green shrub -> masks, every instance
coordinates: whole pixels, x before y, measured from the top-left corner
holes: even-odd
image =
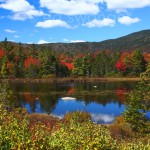
[[[146,143],[146,144],[142,142],[138,141],[139,142],[126,143],[122,142],[124,143],[121,143],[120,148],[119,146],[120,150],[150,150],[150,142]]]
[[[94,124],[89,121],[89,122],[82,123],[78,123],[72,122],[69,124],[68,125],[62,124],[61,125],[60,129],[53,133],[51,137],[50,147],[54,148],[54,149],[73,150],[81,150],[79,149],[86,150],[108,150],[114,149],[116,148],[116,144],[114,140],[111,138],[110,134],[107,129],[101,126]]]
[[[110,132],[112,137],[117,140],[120,141],[123,139],[127,140],[130,139],[134,137],[134,133],[132,129],[130,124],[126,122],[125,118],[122,116],[118,116],[120,117],[117,117],[112,125],[108,126],[108,128]]]
[[[89,121],[91,119],[91,115],[89,113],[80,111],[75,111],[77,112],[72,112],[68,113],[65,115],[63,120],[65,120],[63,121],[67,123],[68,121],[68,123],[72,121],[74,122],[81,123]]]

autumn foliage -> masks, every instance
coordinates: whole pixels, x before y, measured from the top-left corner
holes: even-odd
[[[121,51],[114,52],[107,50],[102,51],[100,50],[86,51],[85,53],[76,51],[72,52],[72,50],[69,52],[57,52],[52,50],[48,47],[43,47],[39,49],[33,45],[32,49],[28,49],[28,47],[25,47],[20,44],[17,48],[10,43],[5,41],[5,47],[3,46],[0,47],[0,77],[4,78],[8,78],[12,76],[19,78],[27,77],[32,78],[39,78],[62,77],[103,77],[123,75],[130,76],[139,76],[143,72],[144,72],[147,65],[143,60],[145,59],[146,61],[150,60],[149,53],[142,54],[140,50],[139,51],[135,50],[120,52]]]
[[[121,60],[119,60],[116,65],[117,70],[120,71],[124,71],[125,72],[126,71],[126,67],[123,61]]]
[[[72,57],[70,57],[66,55],[60,54],[58,57],[60,64],[67,67],[70,71],[71,70],[74,68],[73,61],[74,63],[74,58]]]
[[[128,67],[133,64],[129,64],[125,61],[127,60],[130,61],[131,60],[132,52],[123,52],[121,55],[121,56],[116,64],[116,68],[119,72],[120,71],[126,72],[127,68]]]
[[[39,66],[40,63],[38,59],[37,58],[29,57],[25,60],[24,65],[26,69],[27,69],[33,65],[34,66]]]
[[[0,57],[4,57],[5,53],[4,50],[0,50]]]

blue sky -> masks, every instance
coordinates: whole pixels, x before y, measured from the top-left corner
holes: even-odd
[[[82,42],[87,41],[91,42],[96,41],[103,41],[103,40],[116,38],[138,31],[148,29],[150,28],[150,0],[87,0],[0,0],[0,42],[6,37],[11,41],[27,43],[39,43],[68,42],[66,43],[74,42]]]

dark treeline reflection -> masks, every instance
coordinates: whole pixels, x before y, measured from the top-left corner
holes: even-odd
[[[11,86],[15,92],[17,97],[18,102],[20,106],[27,107],[30,113],[36,112],[51,113],[53,112],[56,107],[59,100],[62,97],[68,96],[75,97],[77,102],[84,102],[85,106],[91,103],[101,104],[101,105],[105,106],[110,103],[116,103],[120,106],[124,103],[127,92],[134,88],[137,83],[135,82],[129,82],[131,83],[125,82],[110,82],[90,83],[82,83],[78,82],[72,83],[68,82],[70,83],[12,83]]]
[[[36,113],[34,112],[43,113],[48,113],[48,114],[52,112],[55,109],[58,102],[58,100],[59,96],[57,95],[45,95],[47,94],[39,95],[35,93],[33,94],[27,93],[23,93],[25,94],[17,94],[17,97],[19,105],[23,107],[27,108],[28,112],[31,113]]]

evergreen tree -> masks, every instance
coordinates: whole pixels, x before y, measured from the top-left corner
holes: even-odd
[[[38,54],[38,57],[40,61],[41,65],[40,66],[39,76],[41,77],[45,77],[51,74],[56,74],[56,60],[57,62],[56,56],[52,54],[50,50],[46,49],[47,50],[40,50]]]
[[[19,47],[16,53],[14,63],[14,73],[15,77],[23,77],[24,75],[24,62],[26,57],[25,56],[23,52],[22,44],[20,43],[19,42]]]
[[[143,72],[144,71],[145,71],[146,60],[145,62],[143,55],[139,50],[135,50],[132,55],[132,59],[131,57],[132,61],[132,73],[136,75],[141,75],[139,74]]]
[[[8,60],[6,56],[4,56],[3,60],[2,58],[2,63],[1,67],[0,74],[2,78],[6,78],[8,74],[7,73],[7,64]]]
[[[125,65],[127,69],[126,68],[126,73],[130,75],[134,75],[139,76],[144,70],[145,72],[145,68],[146,62],[143,55],[139,50],[136,50],[134,51],[130,54],[129,52],[128,57],[125,57],[124,60]]]
[[[111,71],[111,58],[109,54],[105,53],[105,51],[101,52],[96,56],[96,57],[92,64],[92,75],[95,76],[105,76],[105,75],[110,73]]]
[[[112,75],[117,73],[116,65],[121,55],[121,52],[119,51],[120,52],[112,53],[111,57],[110,66],[111,70],[110,68],[111,72],[110,72]]]
[[[150,63],[148,63],[147,67],[145,72],[141,73],[140,77],[144,80],[149,80],[150,76]]]
[[[143,81],[139,83],[139,84],[135,90],[130,92],[127,98],[125,111],[124,112],[124,117],[126,118],[127,122],[129,122],[134,130],[135,130],[142,133],[149,132],[150,132],[150,119],[147,115],[147,112],[150,111],[150,86]]]
[[[90,58],[89,54],[87,54],[81,57],[79,57],[77,56],[74,61],[74,67],[72,71],[72,75],[81,76],[90,76],[91,73]]]

